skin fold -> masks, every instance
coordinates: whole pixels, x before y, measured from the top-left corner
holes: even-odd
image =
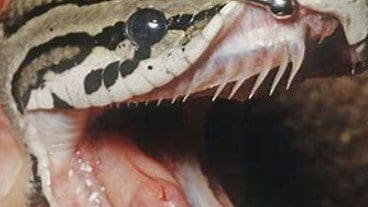
[[[302,9],[299,16],[294,17],[302,26],[272,17],[264,8],[257,6],[251,11],[260,16],[265,15],[264,19],[260,18],[253,19],[270,26],[277,23],[296,34],[304,34],[298,29],[305,28],[309,31],[307,36],[294,38],[291,34],[284,51],[282,46],[274,50],[268,49],[255,55],[254,70],[242,80],[240,70],[244,65],[240,62],[233,67],[233,73],[224,66],[216,62],[216,58],[223,58],[224,62],[228,61],[226,54],[231,52],[228,47],[237,33],[237,27],[219,30],[219,35],[213,40],[217,47],[212,48],[185,72],[175,77],[174,81],[133,97],[129,101],[133,103],[156,101],[163,99],[174,103],[178,97],[186,100],[191,94],[194,98],[189,100],[189,104],[180,105],[172,111],[156,115],[146,117],[148,113],[133,109],[119,111],[120,103],[116,104],[116,112],[114,107],[83,107],[75,106],[76,110],[58,109],[54,103],[56,109],[44,110],[40,107],[24,108],[26,112],[24,116],[9,90],[11,84],[8,76],[0,76],[0,80],[4,86],[0,91],[0,174],[0,206],[53,206],[83,206],[90,205],[106,207],[113,206],[142,207],[154,205],[172,207],[210,206],[229,207],[233,205],[225,190],[215,178],[199,156],[205,147],[206,138],[203,133],[206,126],[206,113],[210,108],[208,99],[203,105],[199,100],[194,107],[189,106],[198,97],[226,98],[233,93],[235,100],[245,100],[254,96],[259,100],[263,101],[262,95],[269,93],[265,87],[281,85],[289,88],[292,82],[299,84],[306,78],[329,76],[341,76],[365,71],[368,55],[365,45],[367,29],[364,22],[365,14],[364,6],[368,7],[368,2],[356,1],[364,9],[352,18],[351,13],[337,9],[329,9],[330,3],[321,8],[321,1],[317,1],[310,5],[304,0],[299,2]],[[288,51],[291,64],[287,62],[284,69],[291,72],[289,77],[280,76],[280,80],[275,82],[268,74],[278,77],[276,68],[283,63],[283,57]],[[274,91],[281,102],[275,101],[275,105],[285,107],[289,99],[280,89],[272,87],[271,95]],[[319,50],[328,61],[341,57],[336,63],[329,64],[312,55]],[[6,10],[10,0],[0,0],[0,14]],[[294,99],[290,98],[290,109],[301,102],[299,95]],[[296,93],[303,94],[303,89],[293,90],[290,94]],[[298,44],[300,39],[308,39],[305,45]],[[241,22],[241,20],[228,19],[230,23]],[[181,35],[172,34],[169,38],[175,39]],[[185,92],[180,88],[184,86],[191,86]],[[246,11],[245,6],[233,12]],[[251,101],[248,106],[257,105],[257,101]],[[205,0],[199,3],[206,9]],[[238,83],[245,83],[234,91]],[[298,62],[301,56],[304,60],[304,64]],[[22,46],[10,41],[9,45]],[[350,16],[354,25],[347,22]],[[250,30],[255,28],[243,23]],[[261,109],[268,108],[259,103]],[[142,120],[147,121],[148,125],[142,124]],[[318,44],[318,38],[325,44]],[[344,52],[334,54],[334,50]],[[122,187],[121,183],[126,184],[127,188]],[[308,102],[314,103],[309,96]],[[224,74],[231,78],[222,78]],[[308,111],[304,103],[302,108]],[[195,48],[189,45],[188,50]],[[334,92],[340,89],[332,88]],[[300,76],[296,76],[300,69]],[[363,25],[360,29],[357,25]]]

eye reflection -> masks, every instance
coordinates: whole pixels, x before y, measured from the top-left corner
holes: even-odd
[[[148,9],[141,9],[135,12],[128,20],[126,29],[126,33],[129,39],[136,44],[140,46],[148,47],[158,42],[166,35],[168,28],[167,21],[164,14],[158,10],[152,9],[146,8]]]
[[[291,16],[294,14],[296,7],[296,5],[295,0],[249,0],[250,2],[267,8],[277,17],[282,18],[286,18]]]

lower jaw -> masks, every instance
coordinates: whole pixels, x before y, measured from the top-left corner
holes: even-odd
[[[216,151],[208,154],[215,154],[216,159],[210,159],[211,163],[216,163],[210,167],[220,169],[232,178],[226,180],[233,183],[229,189],[225,183],[225,188],[229,193],[230,197],[234,198],[234,189],[242,189],[238,185],[246,185],[246,191],[236,191],[235,198],[240,199],[246,199],[248,203],[259,204],[255,206],[281,206],[288,205],[297,206],[304,202],[311,207],[325,201],[318,192],[329,189],[326,197],[331,196],[333,201],[327,199],[328,203],[345,206],[354,206],[358,197],[364,194],[359,193],[352,199],[349,192],[354,191],[358,188],[364,192],[355,182],[362,181],[361,172],[365,165],[355,166],[355,161],[351,160],[351,150],[361,148],[362,144],[356,144],[357,139],[352,144],[343,143],[339,144],[338,132],[333,129],[327,128],[331,120],[339,120],[338,125],[345,126],[348,119],[352,100],[358,100],[357,104],[361,103],[361,98],[356,97],[364,97],[364,91],[360,91],[363,82],[349,78],[343,78],[341,82],[323,79],[314,81],[314,86],[308,84],[292,92],[298,92],[294,98],[282,98],[284,104],[281,108],[269,103],[273,103],[274,98],[259,101],[253,101],[240,108],[240,104],[228,103],[215,105],[228,106],[217,109],[217,113],[210,115],[217,117],[211,125],[212,131],[206,134],[212,137],[212,142],[220,142],[221,144],[215,146]],[[227,160],[221,159],[226,152],[233,157],[240,150],[246,167],[241,167],[236,171],[226,167],[233,164]],[[136,112],[151,112],[155,110],[148,108],[139,108],[131,107],[122,119],[133,116]],[[169,110],[165,107],[156,110],[163,114],[174,114],[178,109]],[[306,157],[295,151],[295,147],[299,148],[303,146],[304,150],[308,151]],[[248,127],[244,130],[236,119],[246,120]],[[351,130],[356,131],[356,123],[364,123],[360,121],[351,121]],[[235,142],[232,137],[242,134],[243,141]],[[312,181],[306,174],[316,176],[319,182]],[[136,120],[148,120],[141,113]],[[325,118],[322,125],[320,121],[325,117],[329,112],[333,118]],[[326,144],[326,137],[320,133],[327,133],[330,141]],[[280,121],[285,119],[287,127],[282,127]],[[164,136],[152,136],[152,142]],[[239,174],[251,177],[246,180],[240,176],[234,176]],[[296,147],[289,144],[294,141],[299,140]],[[231,146],[224,150],[217,150],[225,145]],[[354,82],[355,86],[351,87],[346,81]],[[242,115],[241,109],[247,108],[246,113]],[[171,120],[178,120],[178,116],[173,115]],[[147,153],[147,147],[138,144]],[[356,158],[360,163],[364,163],[364,159]],[[325,112],[321,114],[321,102],[324,106],[323,111]],[[336,99],[331,99],[331,93],[336,95]],[[246,147],[241,147],[239,143],[246,143]],[[318,126],[317,128],[310,127],[311,123]],[[292,122],[290,113],[295,114]],[[310,112],[310,107],[314,108],[314,113]],[[317,199],[313,203],[307,199]],[[244,202],[236,206],[246,206]],[[168,122],[155,122],[163,125]],[[333,176],[335,180],[325,179]],[[320,96],[316,101],[316,92]],[[351,186],[351,190],[347,190],[346,186]],[[272,186],[265,187],[269,182]],[[301,108],[306,111],[301,114]],[[365,140],[363,134],[360,140]],[[354,163],[353,170],[350,161]],[[350,106],[346,109],[346,102]],[[306,88],[313,91],[307,92]],[[314,167],[318,166],[318,172]],[[348,130],[343,127],[342,131]],[[350,205],[345,204],[351,201]],[[341,179],[345,181],[343,185]],[[239,204],[235,199],[235,204]]]
[[[28,115],[28,117],[40,133],[42,138],[34,145],[32,150],[39,160],[39,174],[41,178],[44,193],[52,206],[99,206],[103,207],[116,206],[130,206],[134,207],[155,206],[181,207],[198,206],[233,206],[228,196],[216,179],[208,164],[208,158],[205,153],[205,133],[204,104],[200,105],[195,105],[196,109],[181,106],[145,107],[114,109],[100,116],[94,117],[100,112],[90,111],[72,113],[40,112]],[[42,135],[43,127],[36,124],[49,119],[48,132]],[[94,118],[92,122],[88,120],[91,114]],[[80,119],[83,115],[88,119]]]

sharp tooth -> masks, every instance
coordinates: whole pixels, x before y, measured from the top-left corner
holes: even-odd
[[[271,70],[272,69],[273,59],[273,53],[271,50],[268,55],[266,61],[262,66],[259,76],[258,76],[256,81],[249,96],[249,100],[250,99],[254,96],[256,92],[264,81],[267,76]]]
[[[255,58],[248,59],[244,67],[244,71],[240,76],[240,77],[234,86],[228,98],[228,99],[232,99],[233,97],[246,80],[248,79],[249,75],[249,68],[253,68],[254,66]]]
[[[226,73],[225,76],[221,82],[218,86],[216,91],[212,99],[212,101],[215,101],[227,85],[229,81],[230,81],[233,76],[237,71],[239,67],[235,66],[235,64],[234,63],[231,67],[223,69],[227,72]]]
[[[191,82],[190,86],[189,86],[185,96],[184,95],[183,102],[187,102],[186,101],[192,93],[193,89],[193,88],[192,84],[193,85]]]
[[[171,104],[174,104],[176,101],[178,97],[179,96],[174,96],[171,101]]]
[[[195,80],[197,80],[199,75],[197,71],[194,75],[192,80],[188,88],[187,89],[187,90],[185,97],[184,95],[183,102],[187,102],[186,101],[193,92],[193,91],[195,88],[196,87],[195,82],[198,82]]]
[[[163,100],[163,97],[161,97],[157,102],[156,106],[158,106],[156,107],[160,106]]]
[[[226,86],[227,85],[227,81],[225,81],[220,85],[219,85],[217,89],[215,94],[214,95],[212,99],[212,101],[215,101],[221,93]]]
[[[239,89],[243,84],[247,78],[248,77],[243,77],[242,79],[238,80],[233,88],[231,93],[230,94],[229,98],[227,99],[232,99],[233,97]]]
[[[270,91],[270,95],[272,95],[274,92],[281,79],[285,73],[286,72],[289,61],[289,57],[288,52],[286,47],[284,47],[280,65],[277,73],[272,84],[272,86]]]
[[[290,87],[295,77],[298,72],[299,71],[304,59],[305,53],[305,45],[303,41],[298,42],[300,43],[293,43],[295,44],[293,49],[289,50],[291,58],[292,64],[293,64],[289,79],[288,80],[287,86],[287,90],[291,88]]]

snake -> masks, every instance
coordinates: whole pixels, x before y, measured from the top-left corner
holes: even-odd
[[[98,176],[90,174],[96,168],[87,152],[75,150],[92,120],[114,107],[118,110],[127,106],[152,103],[158,106],[167,100],[171,104],[201,97],[208,97],[213,101],[219,98],[245,100],[255,97],[268,77],[273,74],[269,94],[273,94],[283,83],[288,90],[297,79],[300,71],[307,70],[320,76],[321,71],[331,75],[338,73],[353,73],[367,69],[368,49],[368,0],[362,0],[170,0],[4,0],[0,22],[0,101],[4,119],[2,131],[11,131],[14,148],[22,154],[25,177],[38,185],[23,185],[19,191],[21,201],[5,200],[15,182],[11,178],[0,195],[10,206],[33,206],[28,192],[38,191],[49,206],[149,206],[150,201],[157,206],[233,206],[226,196],[220,196],[205,189],[203,198],[196,196],[190,185],[186,185],[179,175],[185,175],[185,163],[178,164],[178,171],[159,182],[163,192],[161,196],[152,194],[148,187],[143,189],[141,194],[135,194],[126,189],[126,196],[103,196],[109,189],[100,183]],[[73,190],[76,180],[64,183],[58,177],[73,177],[77,170],[79,179],[90,180],[76,194]],[[141,150],[129,141],[123,141],[119,146],[127,152],[130,145],[136,151]],[[73,159],[73,167],[65,167],[65,162]],[[324,56],[334,63],[324,65]],[[206,182],[205,176],[200,177],[197,183]],[[146,172],[144,178],[152,176],[152,172]],[[322,59],[309,65],[311,59]],[[322,48],[327,48],[324,52],[329,55],[322,54]],[[141,167],[140,171],[150,171]]]

